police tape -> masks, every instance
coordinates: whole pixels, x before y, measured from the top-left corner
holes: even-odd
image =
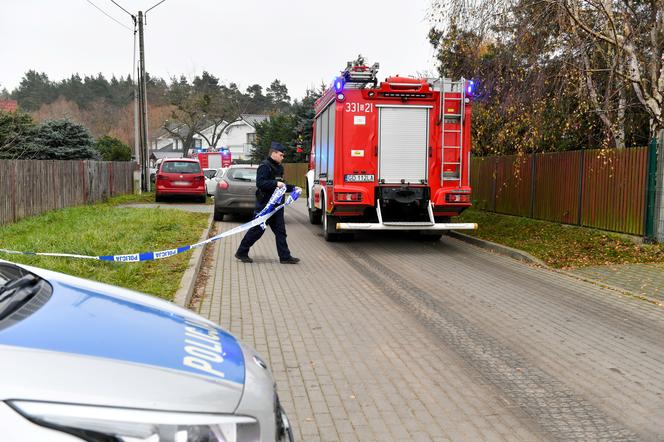
[[[67,258],[91,259],[104,261],[127,262],[140,262],[161,259],[173,256],[200,247],[217,240],[246,231],[256,226],[260,226],[265,230],[265,224],[269,218],[282,209],[297,200],[301,193],[301,189],[297,188],[291,192],[284,203],[280,204],[286,191],[286,187],[276,188],[267,205],[251,221],[197,243],[168,250],[117,255],[108,255],[94,256],[62,253],[40,252],[26,252],[0,249],[2,253],[36,256],[69,257]]]

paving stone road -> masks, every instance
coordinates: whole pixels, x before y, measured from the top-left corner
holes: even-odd
[[[554,272],[529,266],[447,237],[435,243],[421,242],[401,234],[376,233],[359,235],[353,243],[326,243],[318,226],[309,226],[303,201],[286,210],[289,243],[294,255],[303,259],[299,265],[279,265],[272,233],[268,232],[252,249],[253,264],[243,264],[232,258],[241,236],[228,237],[209,246],[200,295],[192,308],[231,331],[266,357],[278,383],[279,393],[293,423],[298,441],[468,440],[664,440],[664,308]],[[231,218],[218,226],[224,231],[242,221]]]
[[[626,264],[588,267],[571,270],[570,272],[579,276],[600,281],[611,286],[626,289],[636,294],[664,302],[664,265],[658,264],[634,263],[636,264]]]

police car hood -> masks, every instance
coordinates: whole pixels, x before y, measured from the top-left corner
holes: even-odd
[[[242,396],[245,382],[245,351],[234,337],[205,319],[171,303],[135,292],[40,269],[21,266],[47,280],[54,289],[50,299],[26,317],[0,330],[0,400],[13,399],[35,400],[180,411],[229,413],[235,410]]]

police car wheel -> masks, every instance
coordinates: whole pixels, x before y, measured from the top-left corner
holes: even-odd
[[[224,213],[217,210],[214,211],[213,219],[216,221],[223,221],[225,213],[224,215]]]

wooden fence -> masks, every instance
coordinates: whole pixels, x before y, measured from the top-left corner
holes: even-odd
[[[302,188],[305,189],[306,185],[306,174],[308,170],[308,163],[291,163],[287,164],[284,164],[284,178],[286,182]]]
[[[588,150],[515,156],[473,158],[471,162],[471,182],[475,207],[484,210],[557,222],[584,226],[643,236],[645,228],[647,157],[647,147],[617,150]]]
[[[27,160],[0,160],[0,224],[11,223],[23,218],[55,209],[104,201],[109,197],[133,192],[133,172],[137,166],[132,162],[65,161]]]

